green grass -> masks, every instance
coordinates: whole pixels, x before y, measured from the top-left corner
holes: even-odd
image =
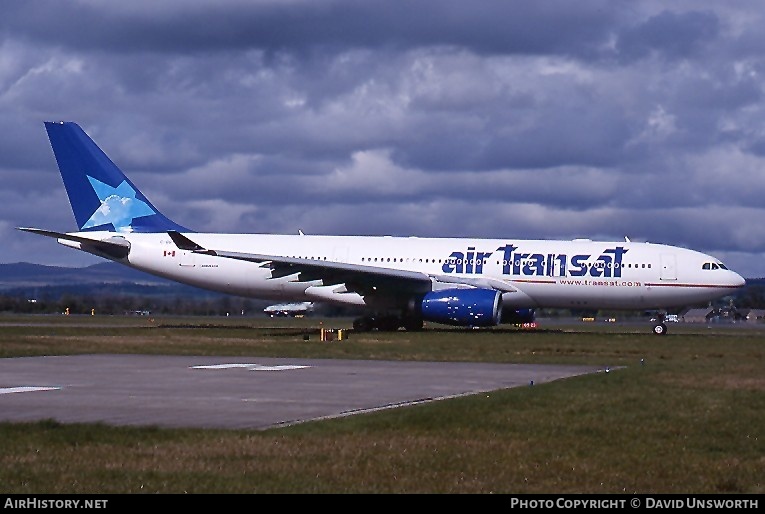
[[[648,325],[553,324],[532,332],[504,328],[477,331],[429,327],[421,333],[352,334],[347,341],[318,342],[318,319],[279,321],[236,318],[17,318],[0,317],[0,356],[90,353],[131,353],[584,364],[612,367],[611,372],[402,408],[263,431],[132,428],[94,424],[66,425],[51,421],[0,424],[0,493],[17,493],[623,493],[765,493],[765,445],[763,441],[765,402],[765,327],[749,328],[672,325],[666,337],[653,336]],[[347,328],[351,320],[323,320],[326,327]]]

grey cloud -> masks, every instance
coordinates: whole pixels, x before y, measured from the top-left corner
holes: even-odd
[[[696,56],[706,47],[713,45],[719,32],[719,21],[715,13],[695,11],[680,13],[669,11],[664,11],[649,18],[622,32],[618,37],[617,48],[619,59],[629,61],[645,57],[655,52],[667,59],[674,60]]]
[[[748,276],[761,276],[765,240],[756,221],[763,217],[765,134],[762,128],[764,57],[759,3],[692,1],[624,4],[604,1],[567,2],[347,1],[186,1],[110,3],[5,1],[0,26],[0,112],[5,123],[0,142],[0,238],[0,261],[83,262],[94,259],[12,229],[22,224],[69,231],[75,226],[42,122],[53,118],[77,121],[158,207],[177,222],[200,230],[325,233],[554,238],[647,239],[729,254]]]

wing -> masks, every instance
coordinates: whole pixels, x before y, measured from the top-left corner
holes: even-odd
[[[263,254],[243,253],[204,248],[187,237],[175,231],[168,231],[169,236],[179,249],[203,254],[258,263],[272,269],[272,278],[276,278],[297,275],[300,282],[321,281],[325,284],[344,284],[346,289],[363,295],[383,290],[396,291],[402,294],[428,292],[441,287],[433,288],[436,283],[453,284],[457,287],[477,287],[498,290],[504,292],[514,292],[518,290],[506,282],[489,278],[477,278],[455,277],[444,275],[429,274],[422,272],[329,261],[323,261]]]
[[[363,295],[368,294],[381,287],[411,292],[430,291],[432,287],[432,279],[424,273],[328,261],[323,261],[263,254],[231,252],[222,250],[206,249],[178,232],[169,231],[168,235],[181,250],[191,251],[202,254],[263,264],[270,268],[274,279],[298,274],[298,281],[303,282],[322,281],[325,285],[334,284],[344,284],[346,289]]]

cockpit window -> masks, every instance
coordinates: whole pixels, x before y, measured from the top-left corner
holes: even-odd
[[[723,269],[727,270],[728,268],[722,263],[718,263],[719,267],[722,269]]]
[[[727,267],[721,263],[716,263],[704,262],[702,266],[703,271],[704,270],[710,270],[723,269],[727,270]]]
[[[704,264],[703,262],[702,268],[703,270],[707,270],[711,269],[711,263],[707,262],[705,262]]]

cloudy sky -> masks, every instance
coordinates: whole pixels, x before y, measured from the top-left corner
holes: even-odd
[[[102,261],[14,228],[22,225],[72,232],[76,227],[42,121],[75,120],[166,216],[197,231],[490,237],[637,240],[675,244],[711,253],[747,277],[765,277],[765,11],[760,0],[728,2],[698,0],[654,1],[586,0],[513,1],[415,0],[134,0],[126,2],[35,0],[3,0],[0,24],[0,263],[22,262],[82,266]]]

